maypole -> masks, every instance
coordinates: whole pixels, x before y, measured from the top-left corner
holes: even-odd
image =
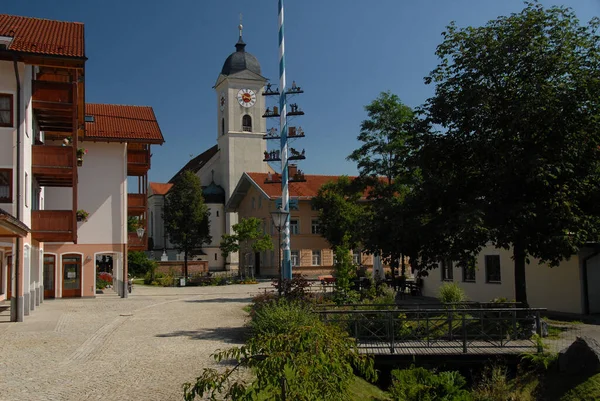
[[[285,56],[284,31],[284,15],[283,0],[279,0],[279,74],[279,80],[280,96],[279,100],[280,112],[280,149],[282,185],[282,202],[281,207],[288,213],[284,227],[282,228],[283,234],[283,257],[282,261],[283,279],[292,279],[290,240],[289,207],[289,191],[288,184],[289,180],[288,173],[288,134],[287,130],[286,89]]]

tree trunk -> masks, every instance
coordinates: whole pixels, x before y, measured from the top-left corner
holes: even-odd
[[[186,249],[184,252],[184,266],[183,273],[185,281],[187,281],[188,273],[188,253]]]
[[[526,255],[523,248],[522,244],[516,242],[513,246],[514,269],[515,287],[515,293],[516,301],[522,304],[521,307],[529,307],[527,298],[525,264]]]
[[[404,256],[402,252],[401,255],[401,277],[405,277],[406,273],[406,270]]]

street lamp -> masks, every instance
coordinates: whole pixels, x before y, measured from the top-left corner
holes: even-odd
[[[270,212],[272,219],[274,225],[278,232],[279,239],[278,246],[279,276],[280,280],[279,291],[279,296],[281,293],[283,282],[282,268],[281,253],[281,231],[284,227],[287,221],[288,215],[289,217],[289,212],[284,210],[283,208],[279,208],[274,211]]]
[[[144,227],[140,227],[136,230],[138,238],[138,239],[142,240],[143,237],[145,232],[145,228]]]

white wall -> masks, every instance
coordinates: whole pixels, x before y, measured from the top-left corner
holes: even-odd
[[[17,198],[16,189],[16,154],[15,150],[16,144],[16,128],[18,123],[16,119],[17,96],[16,91],[16,79],[14,69],[13,61],[0,61],[0,93],[13,94],[13,111],[14,127],[0,127],[0,168],[8,168],[13,170],[13,204],[0,203],[0,207],[14,216],[17,213],[14,204]],[[19,65],[19,72],[22,83],[24,76],[24,67],[21,62]]]
[[[126,144],[114,143],[106,143],[84,142],[79,145],[89,151],[84,157],[83,166],[78,169],[79,178],[78,191],[78,209],[83,209],[89,213],[88,221],[78,223],[78,244],[121,244],[127,242],[122,228],[126,226],[126,204],[123,194],[127,194],[126,160],[125,156]]]
[[[526,266],[526,280],[528,300],[531,307],[547,308],[549,310],[572,313],[583,313],[581,298],[579,259],[576,255],[569,260],[562,262],[559,267],[551,268],[546,264],[540,264],[538,260],[531,258],[531,263]],[[502,297],[511,300],[515,300],[514,279],[514,262],[512,258],[512,250],[499,249],[489,245],[476,257],[476,282],[463,282],[462,269],[454,267],[454,276],[453,281],[457,283],[464,289],[469,300],[480,302],[487,302],[493,299]],[[501,283],[486,283],[485,260],[485,255],[499,255],[501,267]],[[439,287],[444,283],[441,279],[441,271],[440,268],[429,271],[429,276],[424,278],[423,295],[437,297],[439,292]]]

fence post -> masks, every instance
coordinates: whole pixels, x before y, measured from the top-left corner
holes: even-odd
[[[513,332],[510,338],[510,339],[514,340],[518,339],[517,330],[517,312],[515,309],[513,312]]]
[[[462,327],[463,347],[463,353],[467,354],[467,341],[466,322],[466,315],[464,312],[462,315]]]
[[[390,350],[391,354],[394,354],[394,325],[393,312],[389,312],[389,317],[390,337]]]

